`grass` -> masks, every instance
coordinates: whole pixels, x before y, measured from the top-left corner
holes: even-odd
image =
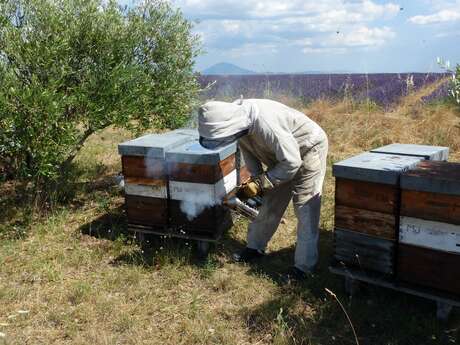
[[[204,263],[197,260],[194,243],[172,239],[152,238],[148,247],[140,248],[125,230],[122,193],[113,185],[113,176],[121,170],[116,145],[130,136],[126,133],[111,129],[91,138],[77,159],[78,180],[69,187],[70,198],[64,203],[54,205],[44,213],[35,212],[31,206],[22,205],[11,184],[0,186],[0,334],[0,344],[239,344],[355,344],[355,339],[345,316],[336,302],[324,289],[329,288],[343,302],[354,325],[361,344],[455,344],[459,342],[460,317],[457,310],[448,324],[439,324],[435,319],[435,308],[432,302],[395,292],[369,287],[357,298],[349,299],[344,293],[341,280],[327,272],[327,268],[332,252],[333,207],[334,183],[330,169],[333,162],[376,146],[394,142],[419,143],[450,146],[452,161],[460,160],[460,138],[459,119],[454,109],[446,104],[420,105],[418,93],[388,112],[368,104],[314,102],[305,107],[295,104],[321,124],[329,135],[331,147],[321,222],[321,249],[320,274],[300,286],[285,285],[280,282],[280,274],[292,263],[296,221],[291,208],[287,211],[285,224],[281,225],[269,246],[269,255],[255,265],[232,264],[230,257],[233,251],[244,246],[247,223],[240,219]]]

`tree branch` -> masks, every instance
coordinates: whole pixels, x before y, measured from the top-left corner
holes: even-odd
[[[65,171],[70,165],[78,153],[84,145],[85,141],[96,131],[92,128],[88,128],[83,134],[82,136],[69,155],[66,159],[60,166],[60,168],[61,172]]]

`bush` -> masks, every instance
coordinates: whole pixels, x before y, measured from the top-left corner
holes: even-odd
[[[186,121],[198,89],[193,70],[194,59],[199,52],[197,37],[191,34],[191,24],[165,0],[148,0],[133,8],[118,6],[115,0],[2,0],[0,4],[0,172],[13,177],[36,182],[55,181],[62,176],[88,137],[95,132],[112,125],[139,132],[153,126],[160,128],[172,128],[180,126]]]

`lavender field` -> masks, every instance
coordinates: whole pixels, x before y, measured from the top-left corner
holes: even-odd
[[[241,95],[246,98],[266,98],[275,97],[280,95],[292,97],[307,102],[320,99],[340,100],[346,98],[361,101],[370,100],[381,106],[388,107],[395,103],[402,97],[447,77],[447,74],[439,73],[421,73],[405,74],[389,73],[387,74],[304,74],[294,74],[242,75],[200,75],[199,81],[203,90],[203,98],[227,100],[237,98]],[[440,85],[433,93],[424,97],[423,101],[430,102],[442,99],[448,95],[448,81]]]

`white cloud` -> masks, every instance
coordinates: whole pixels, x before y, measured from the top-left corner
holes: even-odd
[[[239,22],[235,21],[224,20],[223,22],[222,20],[222,25],[225,32],[232,33],[237,33],[239,32],[241,27]]]
[[[438,12],[442,10],[449,9],[454,9],[460,7],[460,0],[424,0],[424,1],[432,10],[432,12]]]
[[[450,32],[441,32],[436,34],[435,37],[438,38],[455,37],[456,37],[460,36],[460,31],[452,31]]]
[[[344,9],[351,13],[362,13],[373,18],[384,16],[393,16],[399,12],[399,6],[393,3],[383,4],[378,4],[370,0],[362,0],[358,1],[350,0],[324,0],[320,1],[308,0],[293,0],[289,1],[271,0],[248,0],[244,1],[226,0],[175,0],[171,1],[188,15],[199,17],[205,19],[206,17],[233,18],[269,18],[292,17],[299,17],[319,14],[328,12],[335,9]]]
[[[342,54],[346,53],[348,49],[369,48],[378,47],[384,44],[389,40],[393,39],[396,35],[389,27],[377,28],[369,28],[365,26],[360,26],[348,32],[336,32],[322,39],[320,43],[319,42],[307,44],[301,51],[306,54],[317,53]]]
[[[334,55],[338,54],[342,54],[346,53],[347,50],[344,48],[330,47],[326,48],[322,47],[306,47],[302,49],[302,52],[306,54],[334,54]]]
[[[442,10],[436,13],[429,15],[419,15],[409,18],[409,21],[415,24],[423,25],[430,24],[435,24],[456,21],[460,21],[460,9],[451,9],[447,10]]]
[[[229,56],[236,57],[249,56],[263,54],[273,54],[278,52],[278,46],[275,44],[266,43],[268,44],[251,43],[247,43],[238,47],[232,48],[226,52]]]
[[[340,42],[345,46],[350,47],[360,47],[365,46],[372,47],[383,45],[387,41],[395,37],[396,35],[389,27],[377,28],[370,28],[362,26],[344,35],[344,39]]]
[[[400,6],[392,2],[384,4],[376,0],[267,0],[248,0],[244,1],[226,0],[171,0],[176,6],[180,7],[186,16],[197,21],[195,30],[202,38],[206,49],[216,51],[230,51],[234,53],[249,54],[245,53],[245,49],[260,49],[267,53],[281,51],[287,47],[295,47],[307,53],[319,53],[323,52],[342,53],[348,49],[358,49],[368,47],[378,47],[394,37],[394,32],[387,27],[375,27],[374,22],[392,18],[400,12]]]

